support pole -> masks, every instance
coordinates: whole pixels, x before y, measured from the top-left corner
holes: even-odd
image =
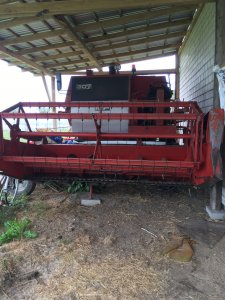
[[[215,41],[216,39],[215,56],[215,65],[219,65],[220,69],[221,68],[225,66],[225,1],[223,0],[217,0],[215,6],[216,4],[216,36]],[[214,107],[220,107],[219,95],[218,88],[218,82],[215,74],[214,100]]]
[[[51,95],[47,84],[46,78],[44,74],[42,74],[42,78],[45,89],[49,102],[56,102],[56,91],[55,82],[55,78],[53,75],[51,78]],[[57,131],[57,120],[55,119],[53,119],[53,123],[52,125],[54,130]],[[52,108],[52,112],[54,113],[56,112],[56,108]]]
[[[223,167],[223,181],[218,182],[210,187],[210,204],[206,208],[207,212],[211,219],[218,220],[225,220],[225,209],[224,211],[225,203],[225,138],[223,138],[223,142],[221,148],[221,152]],[[216,42],[215,53],[215,65],[219,65],[219,67],[225,66],[225,0],[217,0],[215,4],[216,6],[216,29],[215,38]],[[218,88],[218,81],[215,75],[214,94],[214,107],[220,107],[220,102]],[[222,198],[224,193],[224,199]]]
[[[210,202],[209,206],[206,207],[206,210],[210,218],[214,220],[225,220],[225,214],[223,196],[223,189],[224,191],[223,185],[223,181],[220,181],[210,187]]]
[[[52,102],[56,102],[56,89],[55,78],[53,75],[51,78],[52,97]],[[53,119],[53,127],[56,132],[57,130],[57,120],[55,119]],[[56,107],[52,108],[53,112],[56,113],[56,108],[54,108]]]
[[[52,98],[51,100],[51,97],[48,87],[46,79],[44,74],[42,74],[42,78],[45,89],[49,102],[51,102]]]
[[[175,59],[176,63],[176,67],[175,82],[175,99],[179,99],[180,97],[180,71],[179,73],[180,65],[180,61],[179,56],[177,53]]]

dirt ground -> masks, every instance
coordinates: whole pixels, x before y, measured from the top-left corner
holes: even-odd
[[[68,300],[83,299],[87,300],[142,299],[205,299],[225,299],[225,257],[224,253],[225,245],[225,224],[210,222],[205,212],[205,207],[207,200],[207,193],[200,191],[190,194],[188,188],[151,187],[142,185],[130,186],[119,184],[108,184],[98,193],[103,204],[93,207],[84,207],[80,205],[79,194],[72,195],[65,192],[57,192],[39,185],[29,199],[28,207],[18,213],[17,217],[27,216],[32,222],[32,229],[38,232],[38,238],[31,240],[24,239],[0,246],[0,300],[11,299],[43,299]],[[164,249],[173,234],[179,235],[183,234],[187,235],[195,241],[194,248],[194,255],[191,262],[183,263],[173,260],[162,254]]]

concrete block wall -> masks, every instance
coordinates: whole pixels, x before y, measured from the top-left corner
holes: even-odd
[[[213,107],[214,95],[214,77],[213,68],[215,60],[215,40],[216,22],[215,18],[216,14],[216,7],[215,3],[210,3],[205,5],[197,21],[194,26],[190,35],[180,55],[180,100],[184,99],[186,101],[197,101],[205,113]]]

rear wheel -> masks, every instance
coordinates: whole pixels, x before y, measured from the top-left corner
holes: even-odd
[[[27,180],[21,180],[15,179],[15,185],[17,185],[18,183],[18,188],[16,194],[16,195],[20,195],[22,194],[26,195],[30,195],[34,190],[36,186],[36,185],[33,181]],[[17,181],[19,182],[16,182]]]
[[[36,185],[33,181],[27,180],[21,180],[6,176],[3,176],[0,183],[1,185],[0,201],[3,203],[8,204],[12,204],[15,198],[15,197],[23,195],[30,195],[33,191],[34,190]]]

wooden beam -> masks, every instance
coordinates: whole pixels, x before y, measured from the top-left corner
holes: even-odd
[[[26,18],[14,18],[10,20],[2,21],[0,23],[0,29],[7,29],[12,27],[29,23],[34,22],[42,21],[46,18],[40,17],[28,17]],[[1,11],[1,7],[0,9]]]
[[[41,75],[42,79],[45,89],[49,102],[53,101],[52,100],[51,97],[47,83],[46,79],[45,74],[42,73]]]
[[[178,0],[122,0],[124,1],[118,0],[94,0],[87,0],[83,1],[79,0],[66,0],[62,1],[54,1],[54,3],[51,1],[46,2],[32,3],[26,3],[2,4],[0,11],[0,17],[4,18],[11,17],[45,16],[54,15],[73,14],[83,12],[92,11],[107,10],[116,9],[137,8],[151,6],[156,6],[172,4],[179,4],[183,5],[184,1]],[[185,0],[186,5],[197,5],[201,3],[211,2],[214,0]]]
[[[58,36],[66,34],[66,30],[64,29],[58,29],[56,30],[48,31],[40,33],[32,34],[27,35],[14,38],[12,38],[6,39],[0,42],[0,45],[3,46],[10,45],[14,45],[20,43],[30,42],[36,40],[43,39],[55,36]]]
[[[133,63],[151,60],[151,59],[155,59],[164,57],[168,57],[172,55],[174,55],[178,52],[172,52],[167,54],[157,55],[149,55],[142,58],[131,60],[127,60],[121,61],[118,63],[122,64]],[[75,68],[72,70],[67,70],[61,71],[59,72],[63,75],[66,75],[79,74],[78,72],[82,70],[82,71],[86,69],[92,69],[95,67],[90,65],[91,66]],[[105,67],[109,66],[109,64],[104,64],[103,67]],[[58,71],[54,72],[57,73],[57,72]],[[98,73],[99,75],[99,72]]]
[[[168,44],[168,45],[153,47],[145,49],[140,50],[136,50],[127,52],[119,53],[111,55],[112,54],[98,57],[99,60],[103,60],[110,59],[114,60],[114,59],[123,57],[132,56],[134,55],[148,53],[162,50],[169,49],[178,49],[180,46],[180,44]]]
[[[215,53],[215,65],[218,65],[220,68],[225,66],[225,4],[224,0],[218,0],[216,4],[216,34],[215,38],[216,42]],[[222,99],[220,99],[219,90],[219,84],[215,74],[214,89],[214,107],[224,107],[224,103],[221,103]],[[225,161],[224,156],[223,158],[223,162],[225,162]],[[225,143],[225,139],[224,137],[224,141]],[[223,153],[224,155],[224,150]]]
[[[175,86],[175,99],[179,99],[180,97],[180,62],[178,52],[176,55],[176,71]]]
[[[66,62],[62,62],[51,64],[44,64],[44,67],[47,69],[52,69],[61,67],[66,66],[75,65],[83,63],[88,63],[90,62],[89,59],[77,59],[79,60],[74,60]],[[96,68],[95,64],[93,67],[94,68]]]
[[[32,61],[37,62],[42,62],[46,61],[59,59],[61,58],[65,58],[81,55],[83,54],[83,51],[71,51],[73,52],[60,53],[60,54],[44,56],[33,59]]]
[[[153,24],[147,25],[137,29],[128,29],[118,33],[111,33],[100,36],[95,37],[91,38],[87,38],[84,40],[86,44],[89,43],[98,42],[107,40],[111,40],[115,38],[122,37],[124,37],[146,32],[146,33],[152,30],[156,30],[165,29],[173,27],[189,25],[192,19],[188,18],[190,19],[179,20],[177,21],[161,22],[158,24]]]
[[[92,63],[96,66],[95,67],[101,70],[101,66],[96,58],[86,46],[85,44],[78,35],[76,31],[76,27],[74,28],[68,20],[69,19],[67,19],[63,17],[63,19],[60,19],[56,18],[56,19],[62,27],[64,27],[67,31],[67,33],[74,42],[74,43],[84,54],[90,61]]]
[[[224,0],[218,0],[216,6],[216,10],[217,14],[216,19],[216,52],[215,63],[219,65],[219,67],[224,67],[225,65],[225,4]]]
[[[92,30],[109,27],[127,24],[131,22],[143,21],[145,19],[149,19],[159,17],[167,16],[173,14],[177,12],[182,12],[191,10],[195,10],[197,6],[193,5],[189,6],[185,5],[182,6],[159,9],[146,12],[136,13],[138,14],[127,15],[108,20],[95,22],[76,26],[76,31],[83,32],[87,31]]]
[[[129,41],[129,40],[126,42],[114,43],[109,46],[105,46],[93,48],[92,51],[95,52],[105,51],[113,49],[116,50],[122,48],[139,45],[144,44],[148,44],[152,42],[160,41],[165,40],[172,38],[184,37],[182,36],[184,36],[186,32],[185,32],[181,31],[183,32],[178,32],[166,34],[162,34],[155,36],[151,36],[147,38],[141,38],[134,40]]]
[[[19,61],[24,64],[29,66],[38,71],[38,73],[42,72],[42,73],[50,75],[52,73],[48,73],[48,71],[46,69],[32,61],[27,59],[28,58],[22,57],[14,52],[8,49],[1,45],[0,46],[0,54],[1,52],[12,58],[14,58],[18,61]]]
[[[176,74],[176,69],[155,69],[150,70],[137,70],[135,73],[135,75],[146,75],[163,74]],[[132,73],[131,69],[130,71],[119,71],[119,74],[122,75],[131,75]],[[97,73],[99,75],[107,75],[110,73],[106,71],[102,71]],[[78,72],[75,74],[80,75],[86,75],[86,72]]]
[[[38,52],[42,52],[44,51],[58,49],[67,47],[74,46],[74,42],[72,41],[70,42],[64,42],[55,44],[45,45],[47,46],[35,47],[27,48],[23,50],[19,50],[15,52],[19,55],[21,55],[32,54]]]
[[[99,57],[98,58],[99,60],[103,60],[107,59],[116,60],[114,59],[119,58],[140,54],[144,54],[149,55],[149,53],[162,50],[170,49],[175,48],[173,49],[178,49],[180,45],[181,44],[176,44],[174,45],[169,45],[156,47],[152,47],[147,49],[137,50],[129,52],[116,54],[112,55],[107,55]],[[43,66],[47,69],[51,69],[62,68],[65,66],[68,66],[75,65],[83,63],[89,63],[91,62],[87,59],[84,59],[80,60],[75,60],[66,62],[51,64],[46,64]],[[93,64],[89,64],[91,65],[86,67],[89,69],[93,69],[97,67]],[[163,54],[159,55],[154,55],[154,59],[156,57],[166,56]],[[128,59],[124,62],[129,62],[133,60]],[[171,54],[170,55],[176,54],[176,50]],[[102,66],[109,65],[107,64],[103,64]],[[81,68],[78,70],[82,70],[85,68]],[[138,61],[137,59],[133,59],[136,61]]]
[[[185,36],[181,46],[178,53],[180,56],[180,54],[185,46],[192,31],[201,13],[203,8],[203,5],[200,5],[197,10],[193,17],[193,19],[188,29],[186,36]]]
[[[56,84],[55,80],[56,81],[54,76],[51,76],[51,86],[52,98],[52,102],[56,102]],[[53,124],[53,128],[56,132],[58,127],[57,124],[57,120],[55,119],[52,120]],[[56,113],[56,107],[53,107],[52,110],[53,113]]]

